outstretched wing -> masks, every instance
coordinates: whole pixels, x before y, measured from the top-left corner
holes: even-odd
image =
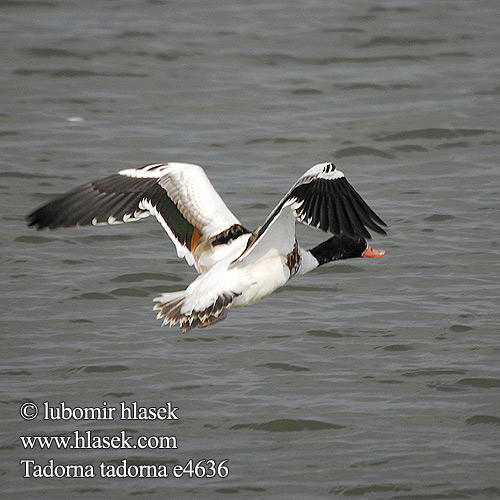
[[[334,163],[324,163],[313,166],[303,174],[278,204],[261,227],[253,234],[246,249],[236,261],[247,259],[249,254],[255,252],[254,257],[265,253],[270,246],[279,243],[285,249],[293,248],[295,240],[295,231],[291,228],[291,213],[297,219],[305,224],[336,235],[346,235],[352,238],[360,238],[371,239],[368,229],[381,234],[387,234],[382,226],[386,226],[382,219],[378,217],[349,183],[342,172],[336,169]]]
[[[371,236],[367,228],[385,236],[386,232],[381,226],[387,226],[384,222],[367,204],[347,180],[342,172],[336,169],[335,165],[331,163],[323,163],[313,167],[303,174],[276,208],[275,213],[282,209],[279,206],[291,201],[298,220],[306,224],[336,235],[344,234],[354,238],[362,237],[370,240]]]
[[[175,244],[179,257],[185,257],[190,266],[196,263],[193,253],[202,239],[208,239],[238,224],[238,220],[227,207],[200,166],[186,163],[149,164],[141,168],[122,170],[117,174],[85,184],[57,198],[34,211],[26,217],[29,226],[34,226],[40,229],[90,225],[115,224],[139,220],[150,215],[155,216]]]

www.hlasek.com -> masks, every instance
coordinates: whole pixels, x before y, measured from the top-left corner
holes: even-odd
[[[182,477],[211,478],[215,477],[224,478],[228,476],[229,471],[226,460],[217,461],[212,459],[190,460],[172,466],[165,464],[135,464],[129,458],[118,461],[101,461],[97,467],[90,463],[57,463],[51,458],[45,463],[38,463],[32,459],[21,459],[20,464],[23,468],[23,478],[82,478],[99,476],[104,478],[145,477],[151,478]],[[124,430],[108,435],[87,430],[77,430],[65,435],[19,435],[24,450],[84,450],[88,449],[113,450],[178,449],[178,437],[171,435],[143,435],[135,436]],[[42,420],[61,421],[132,420],[180,420],[177,414],[178,408],[170,402],[158,407],[147,407],[139,405],[136,401],[130,403],[122,402],[117,406],[108,406],[107,402],[103,402],[102,406],[88,407],[69,406],[64,401],[54,406],[45,401],[40,408],[33,402],[24,403],[19,410],[23,420],[33,420],[42,415]]]
[[[56,449],[60,450],[73,449],[178,449],[176,436],[154,436],[156,435],[147,436],[141,435],[136,438],[123,430],[113,436],[93,434],[91,430],[82,431],[76,430],[69,435],[61,436],[21,436],[19,437],[25,449]]]

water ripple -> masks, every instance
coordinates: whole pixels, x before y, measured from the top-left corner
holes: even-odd
[[[332,429],[338,430],[345,428],[345,426],[321,421],[300,419],[278,419],[266,422],[243,424],[238,424],[231,426],[231,430],[247,429],[272,432],[287,432],[310,431],[318,431]]]

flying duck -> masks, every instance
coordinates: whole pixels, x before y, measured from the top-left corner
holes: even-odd
[[[262,225],[252,232],[244,228],[223,201],[200,165],[172,162],[122,170],[116,174],[82,185],[35,210],[26,217],[28,225],[38,229],[93,225],[110,225],[140,220],[151,215],[155,216],[175,245],[179,257],[183,257],[201,274],[183,291],[164,293],[155,298],[158,319],[163,318],[163,325],[179,325],[183,333],[194,327],[206,327],[226,318],[229,308],[252,304],[275,291],[295,275],[301,275],[331,261],[356,257],[382,257],[386,252],[372,249],[365,240],[371,238],[368,229],[383,235],[385,223],[370,208],[333,163],[317,164],[305,172],[284,196]],[[334,235],[311,250],[302,249],[296,241],[295,220]]]

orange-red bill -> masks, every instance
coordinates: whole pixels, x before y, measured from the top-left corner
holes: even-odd
[[[370,258],[378,258],[382,257],[386,254],[385,250],[377,250],[373,249],[367,244],[366,250],[364,251],[363,256],[363,257]]]

